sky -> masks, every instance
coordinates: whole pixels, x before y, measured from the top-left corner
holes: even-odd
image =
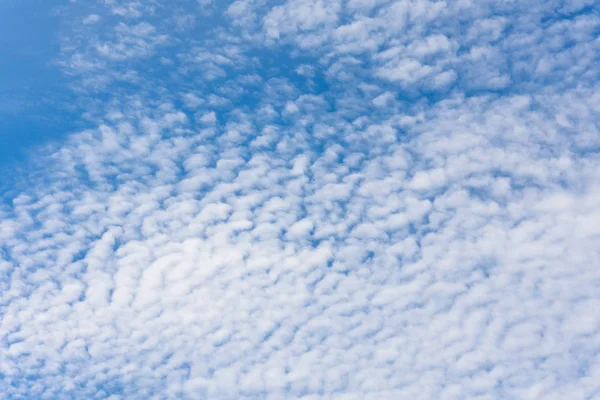
[[[0,399],[569,399],[600,400],[600,10],[595,0],[277,0],[132,0],[0,1]]]
[[[51,1],[46,2],[33,0],[9,1],[1,0],[0,5],[0,83],[0,170],[3,175],[9,175],[14,162],[21,162],[25,160],[31,147],[37,147],[52,140],[64,137],[69,131],[74,131],[82,125],[77,120],[78,111],[73,100],[73,93],[67,86],[67,81],[62,71],[53,65],[59,56],[60,44],[59,34],[60,22],[53,14],[54,7]]]

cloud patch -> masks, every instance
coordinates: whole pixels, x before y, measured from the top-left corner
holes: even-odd
[[[597,55],[596,16],[585,4],[533,3],[525,9],[489,1],[475,5],[424,1],[365,1],[331,2],[292,0],[272,6],[260,1],[238,1],[226,5],[189,1],[172,10],[163,3],[105,2],[104,9],[86,10],[67,38],[62,66],[76,81],[91,127],[41,152],[6,196],[0,214],[0,390],[11,398],[289,398],[593,398],[599,391],[598,300],[600,160],[598,156],[598,81],[592,65]],[[178,25],[176,15],[201,15],[210,6],[215,26]],[[83,22],[97,14],[94,24]]]

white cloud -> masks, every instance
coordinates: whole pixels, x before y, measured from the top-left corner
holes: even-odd
[[[597,17],[589,13],[561,18],[555,10],[582,10],[585,4],[539,3],[506,6],[495,2],[373,1],[332,2],[291,0],[273,6],[258,0],[213,6],[229,18],[211,20],[216,26],[196,26],[200,37],[172,33],[174,17],[188,14],[158,1],[146,4],[106,1],[114,26],[102,19],[65,39],[63,67],[83,82],[94,77],[110,101],[82,89],[91,127],[40,153],[0,209],[0,389],[13,398],[486,398],[593,398],[600,378],[598,302],[600,160],[597,155],[599,88],[594,70]],[[138,77],[125,85],[114,83],[123,75]]]
[[[101,18],[99,15],[95,14],[91,14],[84,18],[82,22],[87,25],[98,23],[101,19]]]

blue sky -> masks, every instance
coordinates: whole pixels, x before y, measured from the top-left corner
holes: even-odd
[[[354,0],[214,0],[114,0],[47,2],[0,0],[0,195],[0,398],[13,399],[600,399],[600,155],[600,8],[591,0],[512,1]]]
[[[22,160],[29,146],[35,146],[44,141],[53,140],[63,136],[73,128],[73,105],[69,103],[72,93],[66,86],[66,80],[63,74],[51,64],[59,56],[59,20],[51,15],[55,5],[50,2],[24,1],[20,2],[0,2],[0,50],[2,54],[2,61],[0,65],[0,122],[2,129],[0,152],[1,165],[6,168],[9,161]]]

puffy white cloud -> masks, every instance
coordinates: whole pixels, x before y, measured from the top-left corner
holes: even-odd
[[[215,26],[180,29],[176,17],[187,14],[157,1],[149,3],[106,1],[106,15],[65,39],[64,67],[78,83],[93,126],[38,154],[0,209],[0,390],[11,398],[487,398],[594,398],[600,379],[598,302],[600,159],[598,155],[599,84],[592,66],[597,57],[596,16],[582,4],[558,2],[508,6],[501,2],[373,1],[330,2],[291,0],[273,5],[258,0],[219,4],[191,1],[183,5],[190,15],[213,6]],[[87,85],[95,72],[106,78],[94,90],[111,93],[110,100],[96,99]],[[117,81],[126,68],[137,80]]]

